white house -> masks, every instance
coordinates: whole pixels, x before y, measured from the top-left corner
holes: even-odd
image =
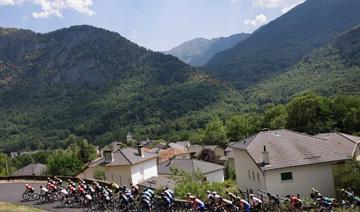
[[[224,171],[225,167],[224,166],[208,162],[194,159],[181,159],[177,158],[170,160],[158,164],[158,172],[159,176],[168,177],[171,175],[171,167],[174,167],[184,171],[190,173],[197,171],[199,171],[205,176],[207,181],[212,182],[223,182],[224,180]]]
[[[157,177],[157,154],[149,153],[143,151],[142,145],[139,145],[137,150],[133,148],[127,148],[111,150],[104,150],[103,157],[96,160],[87,165],[87,167],[77,175],[77,177],[89,179],[94,179],[94,173],[97,168],[100,167],[104,168],[106,176],[106,181],[112,181],[120,185],[129,185],[130,183],[134,184],[138,184],[152,177]]]
[[[335,190],[333,172],[333,165],[337,163],[350,159],[344,151],[336,147],[329,141],[311,136],[287,130],[274,130],[272,131],[262,131],[255,135],[232,145],[236,174],[236,180],[242,191],[247,191],[255,193],[261,190],[282,196],[290,194],[298,194],[301,196],[308,196],[312,187],[318,189],[323,195],[333,197],[335,196]]]
[[[325,139],[337,147],[343,149],[348,155],[348,156],[353,158],[357,160],[360,160],[360,137],[355,136],[337,132],[332,132],[334,133],[322,133],[315,136],[320,138]]]

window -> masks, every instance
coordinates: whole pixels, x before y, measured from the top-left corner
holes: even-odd
[[[250,180],[251,178],[250,169],[249,171],[248,169],[248,176]]]
[[[281,173],[281,181],[284,181],[293,180],[293,177],[292,172],[284,172],[286,173]]]
[[[258,172],[257,175],[257,181],[260,182],[260,176]]]
[[[255,182],[255,174],[253,170],[252,173],[252,178]]]

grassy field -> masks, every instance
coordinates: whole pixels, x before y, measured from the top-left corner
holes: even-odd
[[[0,202],[0,212],[46,212],[43,210],[32,207],[20,205],[9,203],[4,202]]]

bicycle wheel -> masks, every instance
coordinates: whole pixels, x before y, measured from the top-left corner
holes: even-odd
[[[22,196],[23,199],[27,201],[29,200],[30,196],[28,193],[23,193]]]
[[[35,193],[34,192],[31,196],[32,199],[35,200],[39,200],[39,194]]]

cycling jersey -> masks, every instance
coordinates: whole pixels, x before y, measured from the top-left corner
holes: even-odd
[[[251,205],[250,207],[250,205],[246,200],[242,199],[240,200],[241,204],[241,205],[245,212],[250,212]]]

